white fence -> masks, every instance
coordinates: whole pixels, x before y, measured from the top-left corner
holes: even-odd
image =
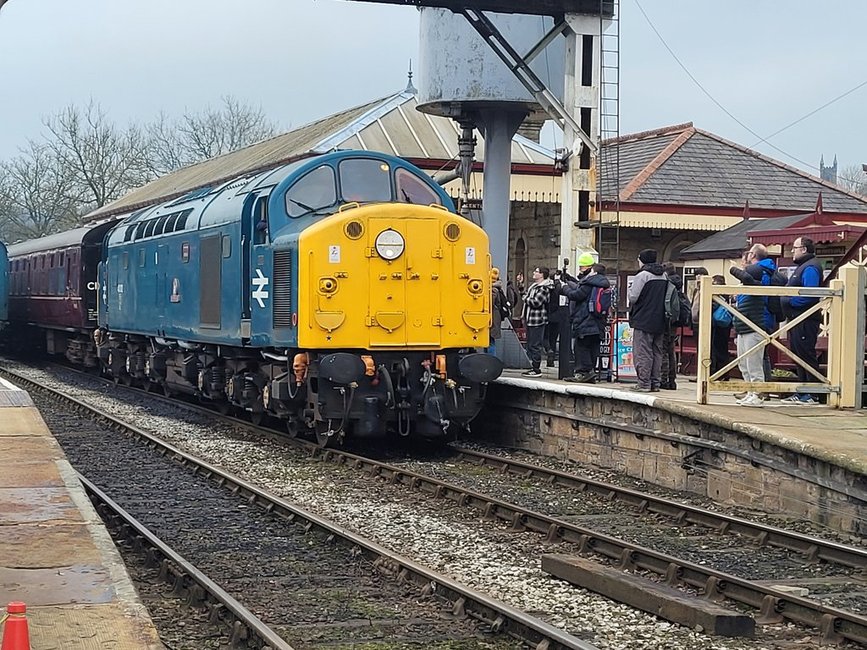
[[[864,385],[865,319],[865,282],[867,271],[862,265],[848,264],[839,269],[838,278],[831,281],[828,288],[774,287],[713,285],[709,276],[700,277],[700,299],[699,339],[697,345],[697,403],[706,404],[710,392],[748,391],[778,393],[828,393],[828,405],[833,407],[861,408]],[[768,333],[740,313],[734,305],[729,304],[725,297],[742,294],[765,296],[798,296],[819,298],[818,302],[796,318],[785,322],[774,332]],[[710,374],[712,314],[717,305],[721,305],[763,338],[760,342],[714,373]],[[762,382],[720,381],[742,358],[759,349],[763,352],[770,344],[806,371],[812,381],[798,382],[768,381]],[[827,339],[827,365],[824,374],[814,369],[792,352],[783,340],[791,329],[818,312],[822,315],[819,337]]]

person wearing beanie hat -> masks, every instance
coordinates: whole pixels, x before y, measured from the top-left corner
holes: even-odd
[[[592,254],[586,252],[581,254],[578,258],[577,263],[578,267],[582,270],[586,268],[592,267],[596,262]]]
[[[652,249],[644,249],[639,253],[638,260],[640,268],[627,292],[630,325],[633,329],[633,356],[638,382],[633,390],[640,392],[659,392],[661,383],[661,371],[663,351],[663,335],[669,324],[666,312],[666,299],[670,283],[664,273],[662,265],[657,263],[657,252]]]
[[[492,297],[491,306],[490,347],[486,350],[490,354],[496,354],[496,341],[502,337],[502,321],[510,312],[510,307],[503,289],[503,285],[498,268],[494,267],[491,270],[491,293]]]
[[[568,382],[580,382],[595,383],[597,379],[597,371],[601,339],[604,334],[608,315],[593,308],[595,301],[593,296],[602,299],[606,291],[610,302],[610,283],[605,274],[606,270],[602,264],[583,265],[587,258],[582,259],[583,255],[578,260],[580,272],[578,282],[568,281],[564,293],[570,298],[570,330],[572,335],[576,366],[574,376],[564,378]]]

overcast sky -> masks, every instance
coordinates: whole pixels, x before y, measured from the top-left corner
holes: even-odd
[[[41,119],[72,103],[84,105],[92,96],[118,122],[151,120],[161,109],[172,115],[218,103],[226,93],[259,106],[281,127],[290,128],[404,88],[408,61],[417,59],[418,17],[416,9],[334,0],[48,0],[8,0],[0,13],[0,159],[9,159],[26,140],[42,133]],[[867,70],[866,3],[849,1],[695,0],[621,0],[621,133],[629,133],[692,120],[696,126],[816,174],[820,154],[829,164],[836,153],[841,166],[867,164]],[[755,142],[770,135],[862,84],[860,88],[760,145]],[[669,52],[641,12],[642,7],[673,53]],[[695,81],[678,65],[677,59],[690,71]]]

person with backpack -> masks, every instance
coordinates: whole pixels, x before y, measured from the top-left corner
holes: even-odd
[[[661,383],[661,374],[663,333],[668,326],[671,317],[667,299],[670,295],[668,287],[672,286],[665,276],[662,265],[657,263],[657,251],[653,249],[643,249],[637,258],[641,268],[627,291],[627,297],[629,308],[629,322],[633,330],[633,355],[638,384],[631,389],[638,392],[659,392]]]
[[[491,271],[491,278],[492,282],[491,289],[492,297],[491,304],[492,306],[491,311],[492,319],[490,331],[490,345],[487,351],[490,354],[496,354],[496,341],[502,337],[502,322],[508,319],[511,312],[510,307],[502,286],[499,269],[494,266]]]
[[[605,265],[597,264],[589,253],[584,253],[578,257],[579,272],[576,281],[568,281],[562,291],[569,299],[569,309],[570,327],[575,358],[575,370],[573,376],[564,378],[568,382],[578,382],[593,383],[597,382],[597,371],[600,352],[600,346],[611,306],[611,292],[610,283],[605,274],[606,270]]]
[[[667,301],[672,301],[667,310],[670,314],[669,325],[663,333],[663,351],[660,388],[664,390],[677,390],[676,377],[678,366],[678,360],[676,350],[679,339],[678,328],[691,326],[691,304],[683,292],[683,281],[681,276],[677,274],[674,264],[670,262],[665,262],[662,267],[672,287],[667,289]]]

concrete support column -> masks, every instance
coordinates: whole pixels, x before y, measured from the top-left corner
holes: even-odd
[[[512,138],[526,116],[526,112],[500,111],[485,111],[479,115],[477,122],[484,135],[485,141],[482,224],[489,238],[493,266],[498,267],[504,277],[508,269],[509,245],[511,153]]]
[[[597,146],[599,142],[600,44],[600,17],[580,14],[566,14],[566,21],[569,27],[566,33],[566,69],[564,103],[565,109]],[[581,146],[581,141],[574,130],[567,124],[565,128],[564,147],[570,154],[568,170],[563,176],[560,252],[561,257],[568,257],[574,267],[576,252],[595,250],[595,228],[580,228],[579,224],[596,224],[596,154]]]

